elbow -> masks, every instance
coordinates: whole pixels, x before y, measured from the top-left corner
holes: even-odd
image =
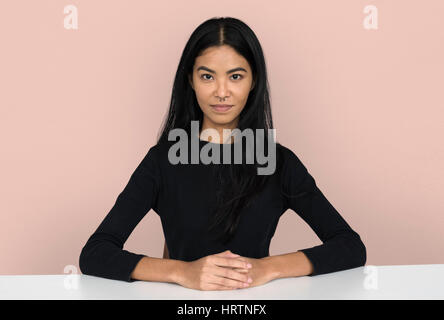
[[[353,254],[353,267],[360,267],[365,265],[366,264],[367,256],[367,252],[366,247],[363,242],[359,236],[357,236],[353,242],[353,248],[352,252]]]
[[[347,236],[343,243],[345,248],[347,262],[348,268],[355,268],[360,267],[365,265],[367,258],[367,252],[366,247],[360,237],[355,231],[353,234]]]
[[[362,241],[360,239],[360,249],[358,253],[358,257],[359,265],[357,266],[364,266],[366,264],[367,256],[366,247]]]
[[[92,265],[90,251],[90,246],[86,245],[82,248],[79,258],[78,263],[79,261],[79,267],[82,274],[89,275],[93,275],[93,273],[91,270],[91,263]]]
[[[103,249],[107,249],[102,246],[107,243],[106,242],[98,238],[96,234],[93,234],[87,241],[83,247],[80,253],[78,262],[81,273],[87,275],[98,276],[101,272],[103,265]]]
[[[88,271],[87,265],[87,261],[85,251],[85,247],[83,247],[79,256],[79,267],[82,274],[87,274],[87,269]]]

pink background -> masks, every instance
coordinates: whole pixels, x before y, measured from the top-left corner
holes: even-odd
[[[204,20],[218,16],[234,16],[246,22],[256,33],[263,47],[268,68],[273,112],[277,140],[294,151],[307,167],[326,196],[351,226],[359,233],[367,248],[367,265],[387,265],[444,263],[442,233],[444,229],[444,159],[443,134],[444,98],[442,93],[444,78],[444,2],[440,0],[418,1],[366,1],[352,0],[330,1],[225,1],[217,5],[209,5],[208,1],[26,1],[10,0],[0,2],[0,108],[1,165],[0,170],[0,274],[62,274],[66,265],[78,266],[78,258],[83,245],[111,208],[134,170],[155,140],[168,107],[173,80],[182,50],[192,31]],[[282,216],[270,249],[271,256],[321,244],[313,231],[290,209]],[[164,240],[159,217],[151,210],[135,229],[125,245],[125,250],[162,258]],[[63,7],[70,4],[78,6],[79,30],[65,30]],[[365,30],[363,8],[370,3],[378,8],[379,30]]]

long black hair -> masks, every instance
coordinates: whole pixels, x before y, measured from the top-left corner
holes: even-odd
[[[203,113],[198,104],[194,91],[189,83],[196,57],[202,53],[206,48],[228,45],[247,60],[253,72],[254,87],[250,92],[245,106],[239,116],[238,129],[242,130],[252,128],[256,144],[256,129],[264,129],[264,144],[266,150],[268,143],[268,130],[273,128],[272,116],[270,104],[269,89],[265,60],[261,46],[253,31],[243,22],[233,17],[220,17],[207,20],[200,24],[191,35],[183,51],[177,70],[173,86],[171,99],[168,113],[164,121],[160,136],[157,142],[168,141],[168,134],[171,129],[182,128],[191,136],[191,121],[198,120],[201,126],[203,119]],[[252,201],[265,186],[271,175],[258,175],[256,168],[260,167],[254,155],[254,164],[244,164],[246,148],[242,148],[243,152],[243,159],[242,164],[220,165],[216,176],[219,187],[213,209],[213,221],[208,231],[215,230],[215,228],[224,224],[222,233],[219,239],[226,243],[233,237],[237,228],[242,209],[250,205]]]

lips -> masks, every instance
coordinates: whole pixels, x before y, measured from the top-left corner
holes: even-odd
[[[225,112],[229,110],[233,107],[233,105],[219,104],[217,105],[211,105],[214,110],[218,112]]]

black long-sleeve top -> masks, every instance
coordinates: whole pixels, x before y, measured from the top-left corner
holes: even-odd
[[[140,259],[150,255],[134,253],[123,249],[124,243],[141,220],[151,209],[159,215],[169,253],[169,258],[185,261],[192,261],[208,255],[228,250],[245,257],[258,258],[269,256],[269,246],[281,215],[291,208],[311,227],[323,244],[301,250],[311,262],[314,270],[311,276],[339,271],[366,265],[366,248],[359,236],[347,223],[318,188],[314,179],[294,152],[276,142],[276,151],[283,159],[264,189],[250,206],[243,209],[236,234],[228,244],[224,245],[210,237],[207,228],[209,209],[214,201],[216,189],[214,167],[227,164],[171,164],[168,159],[168,149],[174,142],[161,142],[151,147],[143,159],[132,174],[126,186],[118,196],[112,208],[84,246],[79,257],[79,265],[83,274],[132,282],[131,274]],[[213,143],[199,139],[198,147]],[[221,147],[221,156],[225,153]]]

